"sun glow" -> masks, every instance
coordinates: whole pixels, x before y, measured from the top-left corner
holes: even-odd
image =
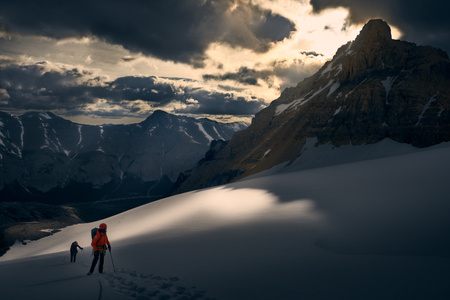
[[[261,103],[261,108],[278,98],[285,88],[295,86],[305,78],[311,76],[327,61],[331,59],[339,47],[355,39],[364,24],[348,25],[349,11],[344,8],[327,9],[315,15],[308,0],[253,0],[252,6],[290,20],[294,25],[294,30],[282,40],[275,39],[271,42],[261,39],[262,43],[267,47],[257,48],[253,40],[254,36],[250,34],[239,33],[241,29],[250,28],[247,23],[251,16],[246,17],[244,3],[250,0],[238,0],[229,9],[228,14],[238,14],[223,24],[228,40],[232,38],[240,38],[245,40],[239,43],[229,43],[219,36],[208,40],[207,48],[202,55],[202,67],[192,65],[128,50],[122,45],[110,43],[95,36],[73,37],[58,40],[44,36],[13,36],[0,59],[2,65],[8,64],[29,65],[38,64],[43,72],[57,72],[62,76],[72,70],[79,73],[79,77],[72,76],[67,84],[84,87],[107,87],[108,83],[123,77],[156,77],[159,82],[165,82],[174,88],[187,87],[191,92],[194,88],[210,94],[229,94],[229,98],[241,101]],[[92,99],[92,95],[86,94],[91,101],[81,105],[79,112],[86,113],[85,120],[90,116],[94,119],[86,124],[108,123],[115,119],[113,123],[125,122],[125,117],[132,121],[142,120],[157,107],[172,113],[183,112],[192,113],[193,117],[205,116],[201,100],[194,97],[185,103],[174,101],[166,101],[163,105],[153,102],[138,100],[132,103],[126,99],[100,99]],[[216,120],[242,120],[248,122],[251,117],[248,111],[228,110],[224,109],[221,113],[211,117]],[[7,100],[8,93],[0,91],[1,104],[6,107],[13,102]],[[403,35],[399,30],[391,25],[392,38],[398,39]],[[0,27],[0,39],[6,40],[5,34]],[[75,117],[62,114],[73,121]],[[241,70],[250,70],[247,75]]]
[[[362,26],[348,26],[347,22],[348,16],[348,10],[341,8],[325,11],[320,14],[313,14],[310,4],[297,1],[283,1],[279,0],[273,1],[259,0],[258,4],[264,8],[269,9],[286,17],[295,23],[296,30],[287,38],[273,45],[266,53],[256,53],[248,49],[236,47],[234,48],[222,43],[212,43],[206,53],[208,58],[204,71],[214,74],[236,73],[243,67],[259,72],[265,72],[266,76],[263,81],[260,77],[255,85],[250,86],[243,83],[231,80],[227,80],[217,83],[249,91],[252,95],[265,100],[267,104],[279,97],[280,93],[284,88],[295,85],[306,77],[312,76],[327,60],[331,59],[339,47],[351,40],[355,39]],[[213,86],[214,82],[209,81],[204,83]]]

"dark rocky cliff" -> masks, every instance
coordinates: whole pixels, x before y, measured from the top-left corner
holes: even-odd
[[[364,27],[356,39],[339,48],[332,60],[326,63],[317,73],[301,82],[295,87],[286,89],[277,100],[273,101],[268,107],[257,114],[248,128],[236,134],[220,152],[215,154],[215,159],[202,162],[198,167],[185,174],[184,179],[178,182],[178,192],[190,190],[224,183],[268,169],[280,163],[292,161],[299,157],[302,148],[307,138],[316,137],[319,144],[331,143],[335,146],[377,143],[386,138],[418,147],[426,147],[450,140],[450,63],[447,53],[438,49],[397,40],[392,40],[390,28],[387,23],[381,20],[371,20]]]

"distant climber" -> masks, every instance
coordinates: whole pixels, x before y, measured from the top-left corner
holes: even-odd
[[[91,244],[94,252],[94,256],[90,270],[87,275],[92,275],[92,274],[100,257],[99,267],[98,269],[100,274],[103,274],[104,259],[106,254],[106,249],[111,251],[111,247],[110,243],[106,234],[107,226],[105,223],[101,223],[96,233],[92,240]]]
[[[75,263],[76,261],[76,256],[78,252],[78,249],[76,248],[80,248],[82,250],[84,249],[78,245],[77,241],[75,241],[71,244],[70,251],[70,259],[71,263]]]

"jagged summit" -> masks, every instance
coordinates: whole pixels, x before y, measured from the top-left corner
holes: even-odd
[[[327,77],[337,77],[340,83],[353,82],[359,82],[371,74],[376,73],[385,73],[386,77],[392,74],[398,74],[402,69],[405,75],[408,71],[417,72],[420,65],[420,72],[425,76],[429,76],[428,80],[434,77],[448,76],[448,62],[449,58],[446,52],[429,46],[417,46],[416,44],[399,40],[392,40],[390,32],[390,28],[387,23],[381,20],[372,20],[365,25],[360,33],[354,41],[349,42],[338,49],[332,60],[328,62],[319,70],[318,74],[327,73]],[[305,86],[309,78],[298,84]],[[315,78],[317,73],[310,77]]]
[[[170,123],[170,119],[172,118],[172,115],[171,115],[166,112],[162,110],[157,110],[155,111],[143,121],[139,124],[145,128],[149,126],[153,126],[154,123],[162,123],[160,124]]]
[[[180,191],[225,183],[235,178],[241,178],[299,158],[308,139],[316,139],[316,145],[329,144],[334,146],[370,144],[379,142],[387,138],[418,147],[426,147],[450,140],[450,62],[448,56],[444,51],[426,46],[418,46],[413,43],[392,39],[389,25],[382,20],[371,20],[364,27],[356,39],[340,47],[331,61],[327,62],[318,72],[300,82],[297,86],[284,90],[279,98],[257,114],[248,128],[235,134],[226,146],[211,160],[196,168],[181,186]]]
[[[395,43],[399,41],[392,40],[391,30],[388,24],[382,20],[378,19],[374,20],[370,20],[363,28],[355,40],[349,42],[338,49],[332,61],[325,64],[324,69],[330,65],[340,65],[339,81],[349,81],[360,80],[367,73],[371,71],[381,70],[394,67],[397,63],[402,65],[406,62],[397,59],[404,57],[405,53],[404,49],[395,50],[394,48],[403,47],[408,43],[403,42]]]
[[[158,117],[163,116],[167,116],[170,115],[166,112],[162,110],[155,110],[151,116]]]
[[[363,28],[355,40],[354,45],[360,45],[364,44],[365,45],[375,47],[379,47],[388,42],[392,40],[391,30],[388,24],[384,21],[380,19],[373,19],[368,22]]]

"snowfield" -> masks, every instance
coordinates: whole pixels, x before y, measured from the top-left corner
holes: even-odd
[[[306,146],[301,160],[288,167],[281,166],[248,179],[222,186],[183,194],[160,200],[94,223],[70,226],[51,236],[24,244],[18,243],[0,259],[0,293],[3,299],[228,299],[232,300],[271,299],[359,299],[450,299],[448,284],[450,279],[450,180],[450,143],[424,149],[418,149],[386,140],[377,145],[334,147],[329,146],[313,147],[313,140]],[[90,229],[102,222],[107,223],[112,250],[105,259],[106,274],[86,276],[91,262]],[[79,252],[76,264],[69,263],[69,246],[75,239],[85,249]]]

